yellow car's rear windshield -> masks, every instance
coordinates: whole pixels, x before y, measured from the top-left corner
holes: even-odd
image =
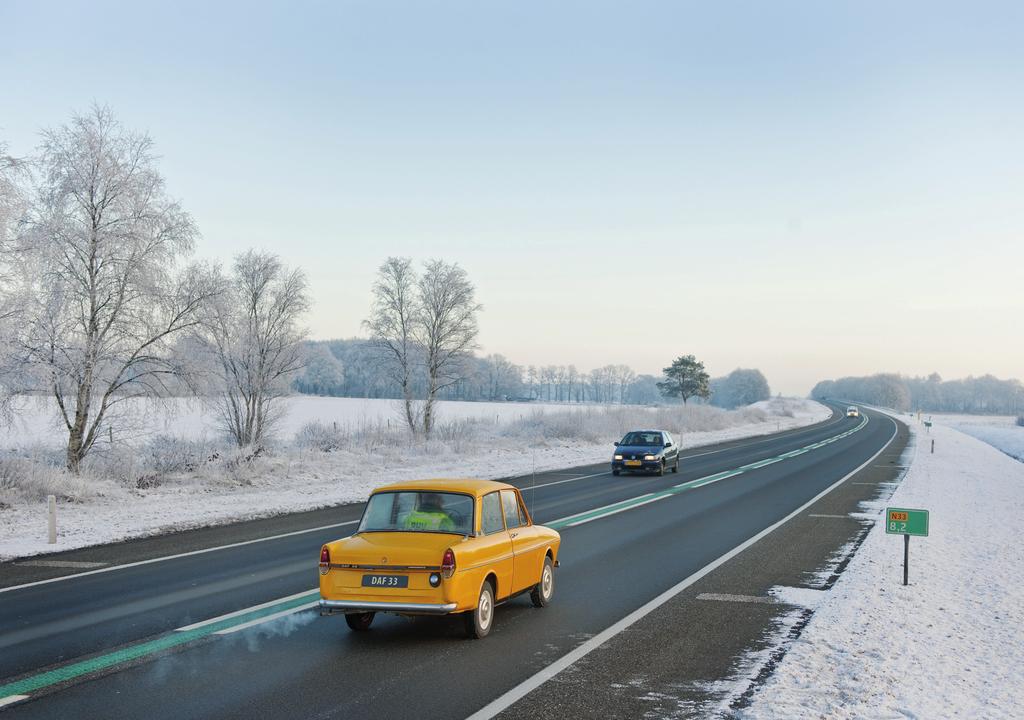
[[[374,493],[368,502],[358,532],[435,532],[469,535],[473,533],[474,499],[468,495],[456,493],[429,491],[396,491]]]

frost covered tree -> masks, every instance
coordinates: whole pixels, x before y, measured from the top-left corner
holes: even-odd
[[[415,328],[420,318],[420,301],[418,295],[417,275],[409,258],[389,257],[381,266],[372,289],[373,301],[370,317],[362,324],[370,332],[373,343],[386,355],[391,374],[401,389],[405,418],[411,432],[417,432],[418,418],[414,403],[413,373],[417,355]]]
[[[266,440],[281,411],[278,399],[288,393],[294,375],[302,368],[305,331],[298,323],[309,308],[306,279],[301,270],[288,268],[274,254],[250,250],[236,257],[230,276],[221,282],[221,290],[216,299],[205,306],[196,338],[212,359],[210,365],[223,428],[239,447],[259,446]]]
[[[294,385],[298,391],[305,394],[328,395],[337,395],[345,383],[345,377],[344,366],[332,352],[327,342],[306,342],[304,348],[304,356],[303,367],[300,374],[295,378]]]
[[[28,208],[26,189],[28,175],[26,163],[7,154],[6,144],[0,143],[0,341],[0,424],[11,418],[10,405],[18,367],[16,347],[11,340],[15,336],[19,316],[24,307],[25,295],[18,293],[17,238]]]
[[[663,369],[665,380],[657,383],[659,389],[665,397],[680,397],[685,405],[690,397],[700,397],[706,399],[710,396],[709,383],[710,378],[702,362],[696,360],[695,356],[687,355],[676,358],[670,366]]]
[[[16,240],[20,226],[27,212],[26,181],[28,177],[26,163],[21,160],[8,155],[6,145],[0,141],[0,301],[0,319],[11,316],[14,306],[14,296],[13,287],[16,274],[14,263],[16,255]]]
[[[415,326],[416,338],[423,349],[427,378],[427,386],[423,412],[423,429],[425,437],[429,437],[433,428],[436,397],[439,391],[457,382],[461,376],[467,359],[474,349],[478,330],[476,316],[482,306],[475,301],[475,289],[464,269],[454,263],[433,260],[428,262],[418,283],[420,306],[418,321]]]
[[[182,372],[171,351],[175,338],[198,321],[198,310],[216,292],[207,271],[187,264],[197,232],[192,219],[177,202],[167,197],[153,151],[153,141],[146,135],[126,130],[107,108],[95,107],[88,113],[74,116],[68,125],[45,132],[37,164],[40,180],[18,241],[24,309],[14,341],[20,372],[20,392],[51,394],[67,433],[66,465],[74,473],[110,424],[115,406],[131,398],[161,396]]]
[[[478,330],[476,316],[481,307],[475,300],[475,290],[465,271],[456,264],[433,259],[425,264],[422,274],[417,274],[410,259],[391,257],[380,268],[373,289],[373,303],[370,317],[364,323],[375,345],[384,352],[394,378],[401,389],[407,423],[411,431],[429,437],[435,422],[435,405],[439,393],[460,383],[469,372],[467,361],[471,358]],[[415,408],[417,375],[423,377],[422,413]]]
[[[615,380],[618,386],[618,398],[620,405],[626,402],[627,389],[636,379],[636,374],[628,365],[614,365]]]
[[[713,379],[710,384],[711,396],[711,403],[717,406],[731,409],[769,399],[771,395],[768,383],[761,370],[737,368],[727,376]]]

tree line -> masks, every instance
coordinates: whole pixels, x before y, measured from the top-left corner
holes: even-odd
[[[459,377],[453,383],[439,391],[437,397],[442,400],[589,403],[654,404],[667,400],[696,398],[724,408],[733,408],[769,398],[771,393],[765,376],[757,369],[738,369],[720,378],[710,378],[695,358],[677,367],[683,374],[681,392],[665,383],[671,366],[663,377],[637,373],[627,365],[607,365],[587,371],[580,370],[574,365],[518,365],[500,354],[478,356],[470,352],[463,357]],[[329,396],[375,398],[403,398],[401,383],[392,375],[380,372],[381,364],[388,362],[372,339],[353,338],[306,342],[306,364],[294,381],[296,392]],[[414,397],[422,396],[427,386],[426,373],[413,367],[408,384]]]
[[[847,377],[819,382],[811,391],[814,399],[836,399],[854,401],[906,411],[944,412],[974,414],[992,414],[1017,415],[1024,412],[1024,387],[1018,379],[1002,380],[991,375],[944,381],[937,372],[925,377],[910,377],[897,374],[879,374],[862,377]]]

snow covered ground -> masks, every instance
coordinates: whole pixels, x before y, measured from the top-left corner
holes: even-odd
[[[924,418],[930,417],[934,423],[941,424],[954,428],[986,442],[1024,463],[1024,427],[1018,426],[1016,416],[990,416],[968,415],[936,414]]]
[[[879,520],[886,505],[930,510],[930,537],[910,539],[910,586],[902,586],[902,536],[885,534],[883,522],[877,522],[837,583],[815,603],[817,610],[763,688],[755,693],[752,705],[740,714],[743,718],[1021,718],[1020,700],[1024,695],[1024,605],[1024,544],[1020,543],[1021,519],[1024,515],[1024,465],[981,441],[939,423],[928,432],[916,425],[918,445],[910,470],[889,501],[869,509]],[[925,451],[933,437],[936,442],[935,454]]]
[[[215,440],[219,438],[216,409],[199,399],[187,398],[173,398],[157,403],[147,400],[131,400],[120,404],[118,411],[121,415],[117,424],[117,440],[137,442],[158,435],[194,440]],[[286,441],[292,439],[306,423],[314,421],[353,428],[377,424],[401,423],[404,412],[399,401],[383,399],[346,398],[307,396],[293,396],[282,399],[284,415],[276,430],[278,438]],[[13,427],[0,429],[0,447],[16,446],[42,439],[60,444],[60,422],[52,398],[44,398],[22,400]],[[565,410],[569,405],[553,403],[477,402],[443,401],[439,403],[439,421],[463,419],[472,419],[508,422],[527,417],[536,412]]]
[[[707,406],[649,408],[624,406],[547,407],[504,403],[444,403],[436,439],[428,443],[411,441],[396,419],[394,402],[319,398],[292,399],[279,443],[267,453],[251,459],[217,444],[209,418],[199,406],[182,408],[167,420],[150,411],[149,427],[137,444],[98,452],[88,460],[81,479],[59,470],[59,435],[48,429],[47,406],[37,406],[37,417],[24,408],[21,434],[0,441],[0,481],[0,560],[166,532],[363,500],[371,489],[385,482],[428,477],[503,477],[610,460],[612,442],[632,427],[663,427],[675,433],[685,448],[811,424],[829,417],[830,410],[809,400],[775,399],[730,412]],[[46,544],[45,494],[59,495],[57,546]]]

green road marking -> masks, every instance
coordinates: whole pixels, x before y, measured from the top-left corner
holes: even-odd
[[[216,633],[222,630],[303,605],[319,597],[319,588],[284,601],[214,623],[189,630],[175,631],[152,640],[63,666],[0,686],[0,707],[5,699],[10,699],[103,670],[176,647]],[[742,474],[818,448],[846,437],[862,429],[868,422],[868,416],[863,414],[860,424],[854,428],[825,440],[776,457],[769,458],[731,470],[725,471],[682,483],[661,491],[647,494],[550,522],[546,526],[560,529],[584,523]]]
[[[862,429],[868,422],[868,415],[862,415],[862,420],[857,426],[827,439],[778,456],[768,458],[731,470],[685,482],[664,490],[639,496],[546,523],[546,526],[556,529],[562,529],[582,524],[681,493],[688,490],[704,486],[785,460],[840,440]]]
[[[318,589],[289,600],[242,615],[188,631],[176,632],[145,642],[64,666],[0,686],[0,700],[9,696],[22,695],[93,673],[190,642],[226,628],[299,606],[319,597]]]

